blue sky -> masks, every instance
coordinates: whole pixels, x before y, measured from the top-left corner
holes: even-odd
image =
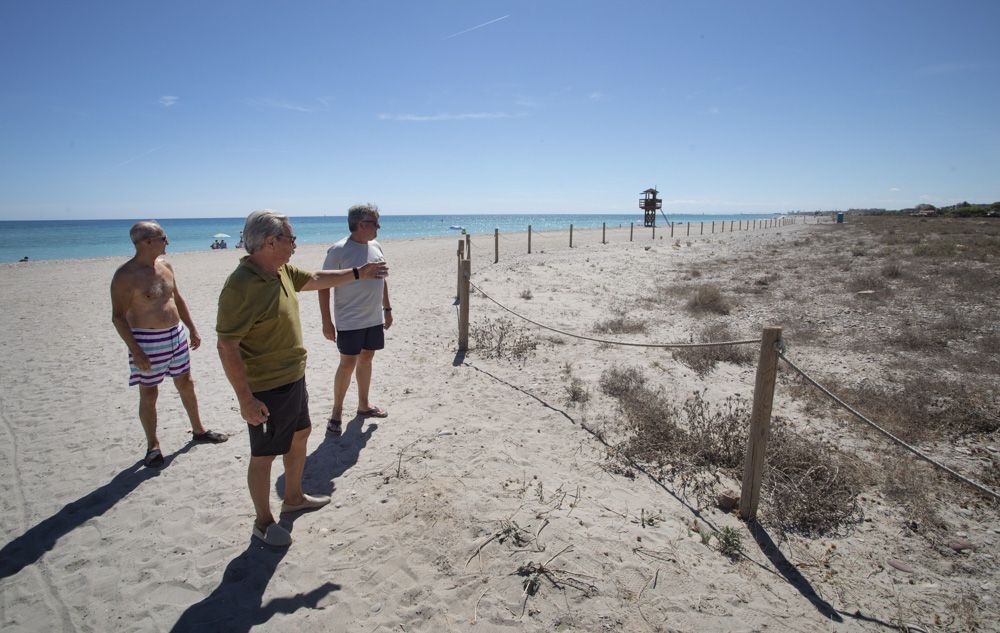
[[[267,206],[294,215],[342,214],[353,202],[376,201],[385,213],[634,212],[642,189],[658,185],[668,213],[736,213],[1000,201],[1000,2],[845,1],[841,2],[487,1],[324,2],[176,1],[15,2],[0,3],[0,219],[239,216]]]

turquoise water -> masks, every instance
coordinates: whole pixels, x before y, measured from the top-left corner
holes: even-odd
[[[0,221],[0,262],[15,262],[25,256],[32,260],[71,259],[116,256],[130,256],[134,251],[128,236],[129,229],[136,220],[60,220],[56,221]],[[642,212],[633,214],[501,214],[479,215],[382,215],[379,241],[403,238],[457,235],[462,232],[449,228],[454,225],[463,227],[470,233],[492,233],[496,227],[503,233],[525,231],[530,223],[533,231],[564,230],[571,224],[576,228],[599,228],[605,221],[609,228],[634,222],[641,227]],[[216,233],[231,235],[226,240],[230,249],[235,248],[245,217],[231,218],[166,219],[158,220],[168,234],[169,240],[168,252],[208,251]],[[290,218],[299,244],[330,244],[348,233],[346,216],[311,216]],[[666,217],[674,223],[769,218],[777,214],[711,215],[673,214]]]

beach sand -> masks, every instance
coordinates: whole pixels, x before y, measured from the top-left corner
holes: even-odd
[[[159,435],[167,464],[160,470],[143,469],[144,437],[137,418],[137,391],[127,388],[126,348],[112,328],[108,284],[121,258],[0,265],[2,364],[0,371],[0,476],[5,485],[0,506],[0,629],[7,631],[739,631],[884,630],[908,602],[943,610],[949,586],[925,589],[883,565],[894,543],[876,521],[853,534],[853,557],[833,563],[842,581],[836,584],[808,548],[768,558],[735,515],[708,508],[698,516],[689,504],[643,475],[628,477],[609,469],[600,435],[613,429],[615,409],[595,388],[602,370],[618,363],[657,367],[656,378],[680,399],[697,389],[718,400],[736,392],[751,398],[755,366],[724,366],[704,381],[664,351],[603,346],[529,329],[544,342],[524,364],[457,353],[456,238],[384,240],[395,323],[376,358],[371,401],[389,410],[388,419],[347,420],[342,438],[324,437],[337,358],[334,344],[322,338],[316,293],[300,294],[313,425],[305,474],[305,491],[332,495],[333,502],[319,511],[284,517],[296,540],[288,550],[274,551],[251,539],[252,509],[245,483],[249,451],[244,424],[215,350],[215,312],[219,289],[243,252],[234,250],[168,255],[204,343],[193,355],[193,375],[205,425],[233,436],[222,445],[193,445],[181,402],[169,382],[159,390]],[[502,235],[500,263],[493,264],[493,236],[473,236],[473,281],[500,302],[557,328],[594,336],[593,325],[662,279],[705,257],[781,248],[817,227],[799,224],[782,228],[671,239],[662,227],[653,241],[647,229],[613,229],[602,246],[600,230],[575,231],[572,251],[565,231],[536,234],[528,256],[525,234]],[[645,334],[620,336],[656,342],[689,340],[691,323],[677,312],[660,311]],[[747,557],[733,563],[701,535],[727,526],[742,531]],[[595,393],[587,406],[566,404],[565,367]],[[561,587],[540,575],[536,593],[526,595],[519,569],[543,563]],[[291,263],[311,270],[322,264],[325,246],[300,246]],[[767,314],[734,314],[740,336],[758,337]],[[472,322],[505,314],[480,295],[471,302]],[[283,481],[280,459],[273,470],[275,510]],[[353,385],[344,411],[357,405]]]

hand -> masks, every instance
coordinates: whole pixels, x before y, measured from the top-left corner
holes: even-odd
[[[150,371],[152,367],[151,362],[146,354],[141,349],[136,352],[133,352],[133,363],[140,371]]]
[[[335,326],[331,323],[323,323],[323,334],[326,339],[336,342],[336,330]]]
[[[380,279],[388,276],[388,265],[384,262],[371,262],[359,267],[359,279]]]
[[[199,335],[196,330],[190,328],[189,333],[189,345],[191,350],[197,350],[200,346],[202,341]]]
[[[384,329],[387,330],[390,328],[393,323],[393,317],[391,311],[384,311]]]
[[[266,422],[269,416],[269,411],[266,405],[255,398],[250,398],[246,401],[240,401],[240,409],[241,415],[246,422],[253,426],[258,426]]]

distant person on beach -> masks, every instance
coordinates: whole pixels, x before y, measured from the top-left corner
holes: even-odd
[[[331,319],[330,290],[321,290],[318,294],[324,336],[337,344],[341,359],[334,380],[334,401],[331,415],[327,423],[327,431],[334,435],[342,434],[343,404],[354,374],[358,380],[358,416],[383,418],[388,416],[386,409],[370,404],[369,397],[373,359],[376,351],[384,348],[384,331],[390,328],[393,322],[388,286],[384,279],[380,278],[336,288],[334,292],[333,318]],[[380,228],[378,207],[373,204],[351,206],[348,212],[349,235],[329,247],[323,269],[357,268],[369,263],[385,261],[382,249],[375,239]]]
[[[219,297],[217,322],[218,350],[223,367],[237,397],[241,415],[248,425],[251,456],[248,468],[248,485],[256,516],[252,534],[266,544],[283,547],[291,544],[291,534],[275,521],[270,506],[270,474],[274,458],[282,454],[285,468],[285,489],[281,512],[286,513],[319,508],[329,503],[330,497],[305,495],[301,484],[311,426],[305,377],[306,357],[299,315],[298,292],[362,283],[386,277],[388,270],[385,264],[370,264],[352,269],[309,272],[288,264],[295,250],[295,237],[287,217],[271,210],[259,210],[248,215],[243,233],[244,244],[248,253],[226,281]]]
[[[167,374],[172,378],[191,423],[194,442],[222,443],[228,439],[224,434],[205,429],[199,415],[197,399],[190,371],[189,342],[192,350],[200,346],[201,340],[191,318],[188,308],[177,287],[173,269],[163,256],[169,242],[163,228],[155,222],[143,221],[133,225],[129,233],[136,250],[136,255],[117,270],[111,283],[112,321],[118,333],[129,349],[130,386],[139,385],[139,417],[148,442],[144,463],[149,468],[161,467],[164,462],[156,432],[158,386]]]
[[[24,256],[18,261],[21,262],[27,262],[29,261],[29,257],[28,256]]]

